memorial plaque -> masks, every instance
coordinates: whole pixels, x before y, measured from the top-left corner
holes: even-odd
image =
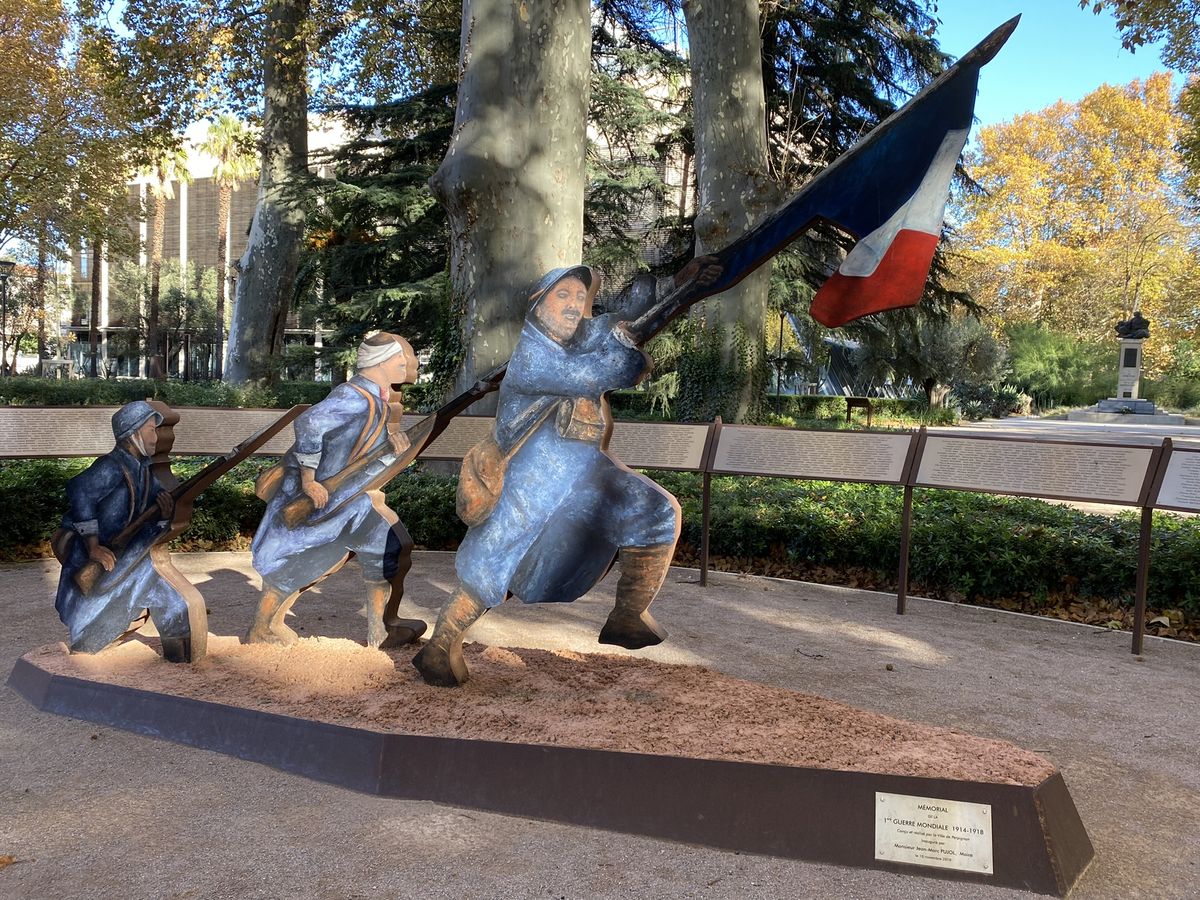
[[[458,416],[447,427],[421,454],[422,459],[461,460],[470,449],[490,434],[494,424],[493,417],[473,416]],[[405,415],[402,421],[403,428],[408,429],[425,417],[417,415]]]
[[[1171,455],[1155,506],[1188,511],[1200,512],[1200,449],[1192,450],[1182,450],[1176,446]]]
[[[48,408],[0,407],[0,457],[13,458],[33,458],[87,456],[99,456],[111,450],[114,444],[110,420],[119,407]]]
[[[875,858],[879,860],[993,875],[992,818],[991,805],[881,792],[877,792],[875,808]]]
[[[888,483],[899,484],[903,478],[904,466],[913,438],[912,434],[839,431],[813,431],[744,426],[727,426],[720,430],[712,470],[719,473],[769,475],[807,479]]]
[[[710,426],[702,425],[616,422],[610,442],[610,450],[613,456],[630,467],[641,468],[699,471],[703,464],[704,451]]]
[[[200,407],[177,409],[181,419],[175,427],[175,440],[172,453],[187,455],[219,455],[229,452],[234,446],[280,418],[286,411],[277,409],[229,409]],[[256,456],[281,456],[286,453],[294,441],[293,427],[287,426],[255,452]]]
[[[927,439],[915,483],[921,486],[951,488],[1039,497],[1075,499],[1137,506],[1154,448],[975,438],[958,438],[930,435]]]

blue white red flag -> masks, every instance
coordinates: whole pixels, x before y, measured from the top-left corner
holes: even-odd
[[[839,268],[816,293],[810,311],[817,321],[832,328],[869,314],[916,304],[921,298],[942,227],[951,178],[970,129],[980,68],[993,57],[1017,25],[1018,17],[1005,23],[825,170],[784,205],[716,255],[725,270],[707,294],[727,290],[818,221],[827,221],[858,240]]]

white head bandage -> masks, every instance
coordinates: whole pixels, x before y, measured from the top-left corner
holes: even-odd
[[[403,354],[404,350],[403,346],[395,341],[389,341],[384,344],[372,345],[365,342],[361,343],[357,351],[356,368],[362,370],[377,365],[398,354]]]

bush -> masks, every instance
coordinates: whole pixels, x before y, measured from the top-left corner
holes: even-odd
[[[964,418],[970,421],[978,421],[984,418],[1000,418],[1015,414],[1029,414],[1032,399],[1016,387],[1008,383],[997,385],[960,382],[952,386],[951,395],[954,404]]]
[[[1136,514],[1094,515],[1036,500],[920,488],[915,492],[910,570],[912,583],[924,592],[986,602],[1024,594],[1037,598],[1067,595],[1132,603],[1140,522]],[[899,564],[901,490],[888,486],[724,476],[712,478],[711,554],[759,561],[786,560],[799,564],[877,573],[881,585],[893,584]],[[89,464],[88,460],[0,462],[0,559],[27,558],[52,534],[62,516],[65,481]],[[255,460],[244,463],[209,489],[198,501],[192,525],[174,549],[245,548],[261,517],[263,505],[253,494],[253,477],[271,461]],[[1156,513],[1149,598],[1153,606],[1179,609],[1200,618],[1200,520]],[[412,468],[394,480],[387,490],[388,501],[405,523],[419,548],[456,549],[466,529],[453,513],[456,478]],[[702,477],[691,473],[657,472],[649,474],[679,498],[684,512],[682,544],[686,552],[700,548]],[[174,467],[181,479],[197,471],[206,461],[192,458]]]
[[[1156,381],[1144,380],[1140,392],[1144,398],[1152,401],[1158,406],[1171,410],[1188,410],[1200,406],[1200,378],[1174,375]]]
[[[1057,406],[1087,406],[1111,395],[1115,389],[1116,368],[1115,347],[1087,344],[1068,334],[1050,331],[1038,325],[1024,324],[1009,327],[1006,332],[1009,345],[1011,380],[1018,388],[1031,396],[1039,409]]]
[[[324,398],[332,387],[329,382],[284,382],[273,388],[250,386],[233,386],[218,382],[186,382],[170,380],[132,379],[80,379],[61,381],[30,377],[0,378],[0,405],[65,406],[118,406],[135,400],[149,398],[158,399],[174,407],[198,406],[260,408],[288,408],[297,404],[312,404]]]

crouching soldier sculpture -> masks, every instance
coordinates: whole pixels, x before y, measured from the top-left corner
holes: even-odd
[[[514,594],[526,603],[574,601],[601,580],[619,553],[620,572],[614,608],[600,632],[598,641],[635,650],[660,643],[667,635],[647,610],[666,577],[680,531],[680,505],[666,490],[612,458],[606,450],[611,424],[606,392],[639,383],[651,363],[639,345],[646,338],[631,327],[630,313],[590,316],[592,301],[599,287],[599,276],[585,265],[549,272],[534,291],[523,330],[501,386],[494,435],[474,447],[463,462],[458,495],[459,516],[470,526],[455,558],[459,587],[441,611],[431,639],[412,661],[427,683],[443,686],[461,685],[469,676],[461,648],[464,633],[484,612]],[[695,260],[676,277],[677,284],[698,278],[710,281],[721,271],[707,259]]]
[[[96,653],[123,636],[140,612],[147,610],[160,634],[164,659],[174,662],[188,662],[204,657],[208,627],[203,598],[173,565],[162,542],[170,528],[174,502],[172,495],[156,478],[150,463],[159,442],[157,430],[164,416],[144,400],[123,406],[111,419],[116,447],[66,484],[68,509],[51,543],[62,566],[55,607],[69,631],[71,651]]]
[[[408,439],[400,428],[400,387],[415,382],[418,364],[410,344],[400,336],[380,332],[364,341],[358,349],[357,374],[294,420],[295,442],[281,463],[260,476],[256,492],[269,504],[252,543],[253,563],[263,582],[259,609],[246,637],[247,642],[293,643],[298,635],[283,621],[299,594],[339,569],[353,552],[359,561],[366,586],[367,645],[373,647],[398,645],[417,639],[427,626],[419,620],[399,618],[396,613],[402,594],[403,579],[411,564],[412,541],[395,512],[386,506],[382,490],[372,489],[339,496],[326,487],[351,465],[388,444],[399,454],[408,447]],[[288,508],[307,496],[313,510],[301,521],[289,522]]]

